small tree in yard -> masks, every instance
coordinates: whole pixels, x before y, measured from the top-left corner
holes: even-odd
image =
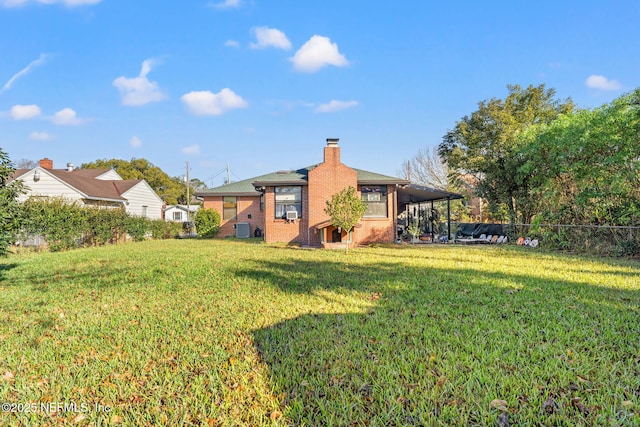
[[[215,236],[218,232],[220,227],[221,221],[220,214],[216,211],[212,209],[199,209],[196,214],[195,219],[195,226],[199,237],[206,238],[211,238]]]
[[[19,227],[18,221],[20,208],[16,198],[23,192],[23,185],[21,180],[15,180],[7,184],[8,180],[15,170],[7,154],[0,148],[0,256],[5,255],[9,246],[12,242],[14,233]]]
[[[326,201],[326,207],[324,210],[331,218],[332,225],[340,230],[345,230],[348,234],[357,223],[366,211],[367,205],[358,195],[355,188],[350,186],[333,195],[330,201]],[[348,251],[348,243],[346,247]]]

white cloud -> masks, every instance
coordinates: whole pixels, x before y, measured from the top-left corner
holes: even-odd
[[[181,97],[182,101],[193,114],[200,115],[220,115],[229,110],[240,108],[246,108],[248,104],[242,97],[236,94],[228,88],[223,88],[218,94],[208,91],[193,91],[186,94]]]
[[[168,98],[160,89],[157,83],[148,80],[147,76],[157,62],[153,59],[148,59],[143,61],[140,73],[138,77],[129,78],[122,76],[115,79],[113,84],[119,91],[121,96],[122,104],[130,106],[140,106],[148,103],[161,101]]]
[[[30,105],[14,105],[11,109],[10,113],[11,117],[15,120],[24,120],[31,119],[37,117],[42,113],[40,107],[34,104]]]
[[[192,155],[199,155],[200,153],[200,148],[198,144],[193,144],[195,145],[188,146],[183,148],[182,151],[183,154]]]
[[[242,0],[224,0],[224,1],[217,3],[209,3],[209,6],[218,9],[226,9],[237,8],[241,6],[242,4]]]
[[[50,134],[46,132],[42,132],[34,131],[29,135],[29,139],[37,141],[49,141],[55,138]]]
[[[250,47],[254,49],[262,49],[272,47],[287,50],[291,49],[291,44],[284,32],[274,28],[269,28],[265,26],[256,28],[253,31],[255,35],[257,43],[251,43]]]
[[[586,86],[590,88],[604,90],[609,91],[613,91],[621,89],[621,84],[615,80],[608,80],[605,76],[599,75],[592,75],[587,78],[585,82]]]
[[[0,0],[0,4],[4,7],[17,7],[26,5],[30,3],[51,4],[62,4],[70,7],[96,4],[101,2],[101,0]]]
[[[326,113],[333,112],[355,107],[360,104],[356,101],[346,101],[332,100],[328,103],[319,105],[315,110],[315,112],[322,113]]]
[[[85,121],[77,117],[77,113],[73,109],[69,108],[65,108],[55,113],[52,119],[52,122],[57,125],[77,125],[81,124]]]
[[[349,63],[345,56],[339,52],[337,44],[332,42],[328,37],[318,35],[314,35],[300,48],[290,60],[293,62],[294,68],[298,71],[312,73],[317,71],[324,66],[331,65],[341,67],[349,65]]]
[[[238,41],[229,39],[230,40],[225,41],[224,45],[228,47],[232,47],[236,48],[240,47],[240,43]]]
[[[142,146],[142,142],[141,139],[136,136],[133,136],[129,141],[130,146],[134,148],[138,148]]]
[[[47,58],[47,54],[42,53],[39,58],[31,62],[28,66],[21,70],[10,78],[0,91],[0,93],[10,89],[15,81],[31,72],[34,68],[45,63]]]

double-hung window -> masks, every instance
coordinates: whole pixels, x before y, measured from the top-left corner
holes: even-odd
[[[367,209],[362,217],[383,218],[387,218],[387,187],[383,185],[384,186],[362,186],[361,189],[362,200],[366,203]]]
[[[275,219],[283,219],[287,218],[287,212],[296,211],[299,219],[302,215],[302,187],[298,186],[283,186],[279,187],[275,187]]]

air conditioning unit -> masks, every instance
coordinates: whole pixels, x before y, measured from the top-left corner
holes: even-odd
[[[297,211],[287,211],[286,214],[286,219],[289,220],[294,220],[298,219],[298,215]]]
[[[240,223],[236,223],[235,225],[236,237],[239,238],[249,238],[250,236],[250,224],[247,222],[242,222]]]
[[[381,201],[381,194],[379,193],[365,193],[365,197],[364,198],[366,201],[377,202]]]

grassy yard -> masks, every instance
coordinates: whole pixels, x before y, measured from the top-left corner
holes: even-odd
[[[348,253],[269,246],[255,242],[178,240],[139,243],[59,253],[21,254],[0,260],[0,401],[11,405],[0,413],[0,425],[119,425],[134,426],[297,425],[372,426],[395,425],[640,425],[640,263],[551,254],[519,247],[433,245],[425,247],[392,246],[357,249]],[[15,413],[25,407],[39,411]]]

